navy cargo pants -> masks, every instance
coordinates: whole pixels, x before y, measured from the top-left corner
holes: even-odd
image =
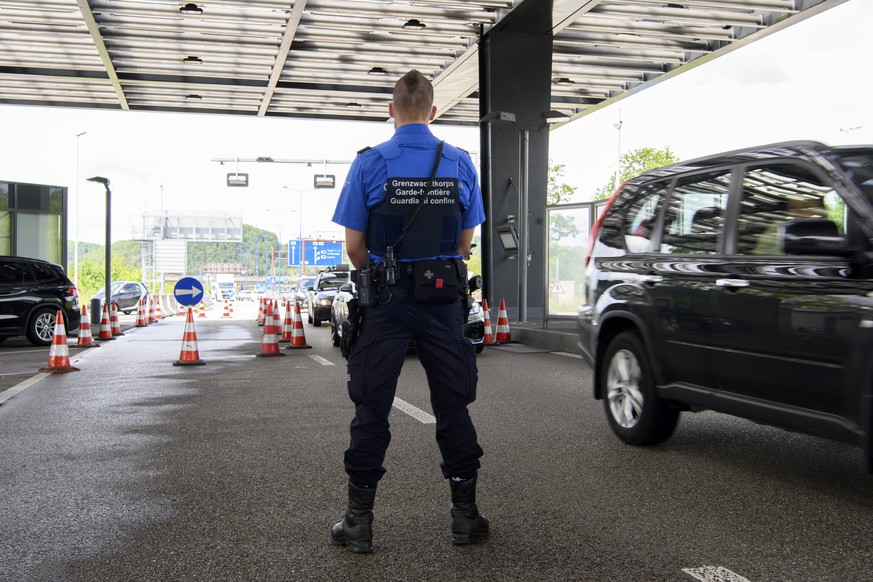
[[[424,304],[415,302],[412,296],[411,280],[404,278],[395,285],[379,289],[379,304],[364,309],[361,333],[348,358],[348,393],[355,406],[355,416],[350,425],[350,444],[345,454],[345,469],[351,480],[361,486],[374,486],[385,473],[383,462],[391,437],[388,418],[394,400],[397,382],[411,340],[415,340],[416,348],[428,380],[432,408],[436,419],[436,438],[442,457],[441,469],[445,477],[472,477],[480,466],[479,459],[483,453],[466,406],[476,398],[477,374],[475,348],[463,335],[462,325],[463,317],[461,300],[448,304]]]

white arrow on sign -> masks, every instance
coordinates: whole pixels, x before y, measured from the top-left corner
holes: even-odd
[[[176,289],[175,292],[178,295],[191,295],[194,299],[201,294],[204,290],[196,287],[193,287],[189,289]]]

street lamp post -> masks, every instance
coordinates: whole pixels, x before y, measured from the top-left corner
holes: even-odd
[[[80,178],[79,172],[80,168],[80,138],[88,132],[81,132],[76,134],[76,196],[75,217],[74,260],[74,283],[78,289],[79,284],[78,275],[79,251],[79,204],[80,192],[79,188]]]
[[[111,200],[110,179],[99,176],[93,176],[87,180],[103,184],[106,196],[105,209],[105,291],[104,300],[108,310],[111,310],[111,295],[110,291],[111,283]]]

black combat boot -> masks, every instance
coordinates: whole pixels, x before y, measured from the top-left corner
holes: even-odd
[[[332,527],[331,536],[334,543],[347,546],[353,553],[367,553],[372,552],[372,535],[373,507],[376,490],[376,486],[366,488],[357,486],[350,481],[348,485],[348,509],[343,520]]]
[[[476,536],[486,537],[489,532],[489,521],[479,513],[476,503],[476,488],[477,476],[464,480],[449,479],[451,489],[452,505],[451,511],[452,517],[452,542],[459,545],[472,543]]]

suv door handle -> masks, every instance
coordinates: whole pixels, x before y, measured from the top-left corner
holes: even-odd
[[[747,287],[751,284],[748,280],[736,279],[718,279],[715,284],[718,286],[730,288],[738,288]]]
[[[663,281],[663,276],[653,275],[643,275],[640,279],[641,283],[654,285]]]

